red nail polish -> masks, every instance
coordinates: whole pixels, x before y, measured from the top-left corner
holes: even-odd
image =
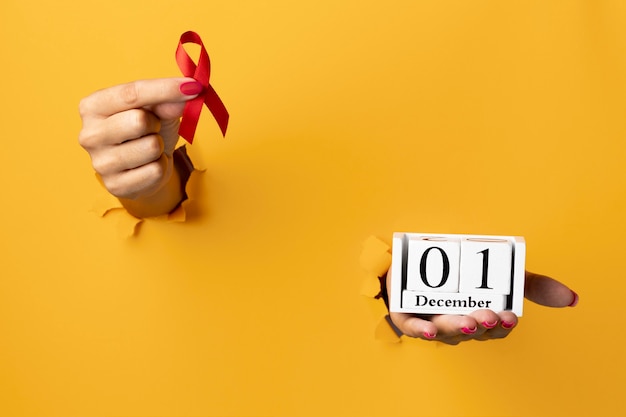
[[[460,330],[465,334],[472,334],[476,332],[477,328],[475,327],[471,329],[467,327],[465,327]]]
[[[182,93],[186,95],[194,95],[198,94],[202,92],[203,88],[202,84],[196,81],[192,81],[190,82],[186,82],[181,84],[179,88],[181,92]]]
[[[515,325],[516,324],[512,322],[502,321],[501,326],[505,329],[510,329],[514,327]]]
[[[432,334],[428,332],[424,332],[423,334],[425,338],[430,339],[434,339],[436,336],[436,334]]]
[[[481,323],[485,328],[490,329],[494,328],[498,323],[498,321],[492,322],[488,322],[486,321]]]
[[[578,304],[579,298],[578,294],[576,292],[572,291],[573,297],[573,301],[567,306],[570,307],[574,307]]]

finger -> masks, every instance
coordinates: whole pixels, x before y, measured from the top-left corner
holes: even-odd
[[[125,171],[134,169],[158,160],[163,152],[164,146],[162,139],[159,135],[153,134],[125,142],[119,145],[103,148],[92,153],[92,164],[94,168],[101,176],[105,176]]]
[[[478,324],[478,329],[477,333],[479,334],[497,327],[500,322],[500,318],[497,313],[492,310],[485,309],[481,309],[473,312],[469,314]]]
[[[575,306],[578,302],[578,295],[566,286],[552,278],[526,271],[525,290],[525,297],[531,301],[544,306],[555,307]]]
[[[133,169],[102,177],[105,186],[109,192],[119,198],[129,199],[133,199],[150,196],[160,189],[169,179],[172,173],[173,165],[172,160],[163,153],[160,158],[157,160]]]
[[[80,145],[84,148],[91,154],[95,151],[101,148],[119,144],[131,139],[135,139],[146,135],[150,133],[158,133],[161,123],[158,117],[146,110],[140,109],[132,109],[123,112],[117,113],[105,119],[91,119],[84,123],[78,138]]]
[[[390,313],[391,319],[398,329],[405,335],[416,338],[433,339],[437,336],[437,327],[431,322],[411,314],[399,313]]]
[[[92,156],[100,148],[114,146],[129,140],[134,139],[154,133],[159,133],[165,145],[165,151],[170,157],[178,140],[178,127],[180,123],[179,118],[171,119],[161,119],[152,112],[147,110],[139,109],[132,109],[127,111],[115,114],[108,118],[103,120],[91,120],[81,131],[79,135],[79,142]]]
[[[161,125],[160,119],[151,112],[143,109],[133,109],[118,113],[109,117],[102,126],[100,136],[100,145],[117,145],[129,140],[139,138],[150,134],[159,132]]]
[[[160,103],[149,107],[151,111],[155,113],[158,117],[164,120],[169,120],[178,119],[182,116],[185,105],[186,102],[178,102],[174,103],[169,102],[165,103]]]
[[[457,336],[467,336],[471,337],[478,332],[482,332],[473,316],[466,315],[437,315],[432,317],[431,321],[437,327],[439,336],[443,338],[449,338]]]
[[[128,110],[157,105],[161,103],[180,103],[195,97],[198,93],[190,94],[184,94],[181,90],[181,85],[190,86],[186,83],[198,83],[190,78],[161,78],[163,79],[141,80],[127,83],[100,90],[81,100],[79,108],[82,117],[108,117],[116,113]],[[191,92],[196,91],[192,89],[187,90],[183,87],[184,91]]]
[[[477,336],[476,339],[479,340],[499,339],[508,336],[518,323],[518,319],[516,315],[510,311],[502,311],[498,316],[499,324],[492,328]]]

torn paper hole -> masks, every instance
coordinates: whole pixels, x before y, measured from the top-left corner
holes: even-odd
[[[390,246],[375,236],[370,236],[363,244],[360,260],[361,266],[367,271],[372,273],[378,277],[385,275],[391,264],[391,259]]]
[[[368,273],[362,285],[361,294],[373,298],[379,298],[381,294],[381,281],[378,277],[384,277],[391,266],[391,247],[386,243],[375,236],[371,236],[363,242],[360,258],[360,266]],[[375,339],[382,341],[394,343],[398,343],[402,334],[392,323],[389,314],[381,318],[375,330]]]
[[[368,274],[362,283],[361,294],[370,297],[375,297],[379,295],[380,291],[380,282],[377,278],[385,275],[391,264],[390,246],[375,236],[371,236],[362,244],[362,251],[360,257],[360,265]]]

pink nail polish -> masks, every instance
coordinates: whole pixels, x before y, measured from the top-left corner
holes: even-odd
[[[465,327],[460,330],[465,334],[472,334],[476,332],[477,328],[475,327],[471,329],[467,327]]]
[[[198,94],[202,92],[203,88],[202,84],[196,81],[192,81],[190,82],[186,82],[181,84],[179,88],[181,92],[182,93],[186,95],[194,95]]]
[[[515,325],[516,324],[512,322],[502,321],[501,326],[505,329],[510,329],[514,327]]]
[[[572,291],[573,297],[573,301],[567,306],[570,307],[574,307],[578,304],[579,298],[578,294],[576,292]]]
[[[432,334],[428,332],[424,332],[423,334],[425,338],[430,339],[434,339],[436,336],[436,334]]]
[[[488,322],[486,321],[481,323],[485,328],[490,329],[494,328],[498,323],[497,321],[493,322]]]

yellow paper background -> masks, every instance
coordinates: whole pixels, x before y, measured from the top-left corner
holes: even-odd
[[[626,7],[622,1],[306,1],[31,1],[3,0],[0,7],[2,149],[0,159],[2,237],[0,252],[0,416],[530,416],[617,415],[624,410],[624,247],[626,200]],[[451,346],[412,340],[390,345],[373,339],[385,307],[359,294],[365,274],[358,264],[362,241],[373,234],[389,241],[394,231],[523,235],[528,243],[527,268],[563,279],[581,294],[579,307],[553,310],[528,304],[519,327],[507,340]],[[87,154],[78,146],[78,100],[96,89],[140,78],[179,76],[173,54],[180,34],[193,29],[203,37],[213,63],[212,82],[232,115],[226,140],[205,109],[190,155],[198,165],[208,168],[194,192],[198,202],[187,223],[143,222],[136,238],[121,238],[115,217],[100,218],[91,209],[104,192],[95,181]]]

